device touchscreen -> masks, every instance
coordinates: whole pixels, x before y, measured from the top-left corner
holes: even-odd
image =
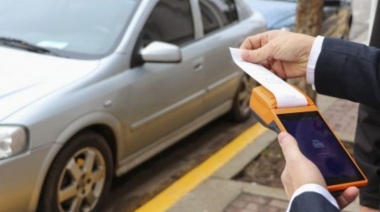
[[[350,183],[356,181],[361,181],[365,179],[354,163],[320,115],[318,112],[304,112],[300,113],[278,114],[279,119],[285,128],[287,132],[295,137],[302,153],[318,167],[323,175],[328,186],[346,183]]]

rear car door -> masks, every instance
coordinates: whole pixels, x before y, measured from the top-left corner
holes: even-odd
[[[241,24],[239,18],[238,10],[235,0],[199,0],[199,5],[201,13],[201,22],[203,26],[203,37],[200,42],[204,43],[204,59],[205,85],[207,92],[205,99],[205,110],[208,111],[212,110],[217,107],[230,106],[232,97],[234,96],[237,90],[238,82],[242,76],[242,72],[233,62],[230,54],[229,47],[233,47],[238,48],[247,36],[253,34],[255,28],[262,30],[262,29],[253,23]]]

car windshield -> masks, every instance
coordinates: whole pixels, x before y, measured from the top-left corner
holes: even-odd
[[[24,0],[2,0],[0,3],[0,38],[6,41],[13,41],[12,45],[7,45],[7,42],[1,42],[0,45],[15,48],[22,48],[26,45],[13,45],[14,41],[30,46],[34,46],[41,49],[47,49],[57,55],[74,58],[98,58],[107,54],[113,50],[121,38],[121,34],[126,28],[137,6],[140,1],[136,0],[40,0],[36,1]]]

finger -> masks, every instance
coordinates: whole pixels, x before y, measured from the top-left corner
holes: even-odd
[[[285,132],[281,132],[278,136],[278,139],[283,153],[286,161],[294,160],[298,160],[302,157],[304,157],[302,153],[300,151],[297,142],[294,137],[289,134]]]
[[[264,45],[268,42],[268,32],[264,32],[266,33],[262,33],[246,38],[240,46],[241,49],[250,50],[259,48]]]
[[[250,62],[255,63],[259,63],[262,61],[267,60],[272,57],[273,57],[274,51],[271,45],[267,44],[269,45],[265,45],[260,48],[255,49],[251,50],[243,50],[241,55],[244,60]]]
[[[345,190],[344,190],[342,194],[339,195],[336,199],[338,203],[340,208],[342,209],[349,205],[351,203],[355,200],[359,193],[359,189],[356,187],[350,187]]]
[[[285,69],[282,62],[278,60],[272,60],[271,65],[272,70],[281,78],[283,79],[287,79],[288,77],[285,71]]]
[[[271,70],[271,68],[270,64],[268,60],[264,60],[259,63],[259,64],[263,66],[269,70]]]

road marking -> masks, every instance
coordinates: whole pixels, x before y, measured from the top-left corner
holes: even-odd
[[[136,210],[136,212],[166,211],[182,198],[188,193],[208,178],[214,173],[222,167],[248,145],[256,140],[260,136],[268,129],[264,127],[261,124],[257,123],[245,131],[233,140],[223,148],[210,157],[201,164],[190,171],[182,177],[141,207]]]

